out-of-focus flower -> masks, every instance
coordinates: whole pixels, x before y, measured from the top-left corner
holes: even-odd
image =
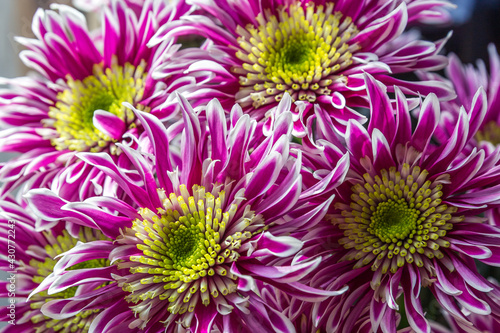
[[[114,282],[111,278],[81,286],[75,286],[60,292],[51,293],[45,290],[32,294],[42,281],[57,268],[58,256],[79,244],[85,244],[92,241],[100,242],[107,239],[100,230],[83,227],[79,229],[78,237],[71,237],[62,224],[40,233],[35,230],[35,218],[24,202],[20,204],[9,198],[0,201],[0,240],[1,246],[0,269],[8,273],[8,280],[0,282],[1,290],[0,297],[16,301],[0,308],[0,320],[6,322],[12,321],[0,331],[6,333],[43,332],[71,332],[82,333],[87,332],[92,322],[113,296],[112,291]],[[42,308],[53,301],[74,298],[92,298],[95,304],[87,307],[64,317],[49,318],[42,313]],[[86,261],[69,267],[68,270],[82,273],[91,270],[97,274],[109,276],[116,272],[116,267],[109,266],[109,261],[104,258],[93,259],[89,257]],[[116,330],[120,330],[120,324],[116,324]]]
[[[463,107],[468,111],[469,122],[474,124],[478,123],[479,127],[477,131],[470,139],[466,147],[466,153],[470,152],[473,148],[484,149],[487,155],[494,153],[500,143],[500,58],[495,46],[491,44],[488,49],[489,53],[489,73],[485,64],[482,60],[477,60],[477,68],[470,64],[463,64],[457,56],[453,54],[449,55],[450,61],[446,71],[446,78],[433,74],[423,74],[425,79],[441,79],[443,82],[450,81],[456,92],[457,98],[450,101],[446,101],[441,102],[443,110],[441,121],[436,131],[437,138],[440,142],[444,141],[452,134],[454,125],[459,117],[460,113],[460,108]],[[487,97],[487,110],[485,114],[470,107],[474,102],[475,95],[480,86],[485,90]]]
[[[455,54],[449,56],[450,62],[446,70],[446,78],[435,74],[421,74],[426,78],[439,79],[443,81],[450,81],[457,93],[457,98],[450,101],[442,101],[441,106],[443,110],[441,119],[435,133],[437,143],[445,142],[453,133],[454,127],[460,116],[462,107],[467,110],[468,120],[472,128],[477,128],[477,131],[472,132],[467,136],[468,140],[464,148],[464,158],[475,149],[483,149],[486,155],[483,164],[488,167],[481,168],[485,173],[482,178],[496,177],[494,166],[500,152],[500,58],[495,46],[491,44],[488,49],[489,53],[489,73],[485,64],[482,60],[477,60],[477,68],[470,64],[463,64]],[[487,97],[486,112],[472,107],[477,97],[476,92],[480,88],[484,89]],[[498,225],[500,221],[500,212],[497,208],[487,211],[490,222]]]
[[[119,161],[121,153],[115,143],[120,142],[132,146],[136,145],[135,138],[142,132],[142,128],[131,110],[123,106],[122,102],[127,102],[163,120],[171,118],[175,113],[175,106],[169,93],[184,87],[188,82],[183,74],[174,74],[167,79],[157,80],[151,74],[159,63],[167,63],[180,46],[169,41],[151,48],[146,45],[160,26],[179,17],[190,8],[180,0],[170,4],[160,1],[146,1],[140,13],[134,13],[123,0],[112,1],[102,14],[102,32],[97,39],[102,40],[102,50],[89,32],[83,14],[70,7],[62,5],[53,5],[53,10],[38,10],[33,19],[32,29],[36,39],[16,38],[28,49],[21,52],[20,57],[26,65],[35,71],[34,76],[0,80],[9,87],[0,91],[0,121],[5,129],[0,132],[0,150],[21,153],[19,157],[3,165],[0,174],[6,192],[29,179],[31,187],[48,186],[52,179],[57,178],[63,181],[52,186],[67,188],[59,189],[61,195],[83,197],[88,193],[102,193],[103,174],[75,159],[75,153],[85,151],[97,152],[104,151],[111,153],[115,161]]]
[[[277,287],[289,295],[311,301],[319,301],[346,290],[323,292],[301,284],[300,280],[319,264],[320,257],[296,265],[272,266],[265,264],[274,258],[290,258],[303,246],[300,241],[286,235],[288,231],[313,225],[326,214],[325,206],[309,204],[309,200],[317,195],[315,189],[303,192],[301,178],[302,161],[300,151],[290,155],[292,115],[288,110],[292,102],[287,96],[278,107],[271,133],[261,141],[262,134],[255,131],[257,124],[236,105],[231,112],[228,126],[224,111],[217,100],[210,102],[205,111],[197,115],[185,99],[181,98],[185,126],[182,135],[180,160],[172,160],[167,132],[157,118],[147,113],[135,111],[145,128],[152,146],[149,155],[117,143],[135,167],[135,171],[121,169],[107,153],[80,153],[79,157],[114,179],[133,201],[132,206],[121,200],[109,197],[94,197],[81,202],[68,202],[47,189],[35,189],[28,192],[27,199],[38,215],[48,222],[66,219],[83,226],[97,228],[113,241],[102,241],[94,247],[91,241],[64,253],[61,262],[73,265],[86,261],[88,257],[107,259],[120,270],[112,277],[118,282],[114,285],[129,304],[121,313],[118,308],[99,317],[91,324],[96,332],[107,332],[116,315],[122,319],[130,308],[136,315],[126,319],[130,329],[142,329],[146,332],[183,332],[188,328],[195,332],[227,331],[262,332],[294,332],[293,326],[285,316],[259,298],[258,281]],[[60,271],[44,281],[56,291],[105,279],[90,272]],[[73,301],[62,300],[46,306],[46,314],[57,316]],[[346,174],[348,164],[343,163],[334,174],[333,183],[340,182]],[[257,137],[261,142],[254,146]]]
[[[201,34],[209,39],[202,50],[193,49],[191,57],[199,60],[187,68],[187,73],[205,79],[204,87],[217,95],[223,105],[232,105],[235,101],[241,105],[244,111],[257,120],[264,118],[267,111],[277,105],[287,91],[297,103],[295,136],[303,136],[305,132],[301,121],[312,112],[313,103],[317,103],[329,114],[336,129],[344,132],[348,119],[365,120],[354,108],[368,105],[362,72],[370,73],[390,88],[395,84],[400,85],[405,93],[426,95],[432,91],[444,100],[454,95],[451,88],[441,82],[420,82],[397,79],[393,74],[406,73],[418,70],[435,70],[443,68],[447,63],[446,57],[438,55],[444,40],[435,43],[423,41],[414,33],[402,34],[410,24],[425,21],[445,22],[448,17],[442,7],[450,4],[446,1],[403,1],[399,0],[383,1],[261,1],[247,0],[234,2],[225,0],[207,1],[192,1],[207,15],[190,15],[162,27],[152,41],[151,45],[170,37],[188,34]],[[158,75],[162,76],[162,68],[158,67]]]
[[[461,156],[465,145],[478,128],[479,123],[470,123],[466,111],[462,109],[451,136],[438,147],[431,148],[431,140],[440,118],[439,102],[434,94],[429,95],[420,106],[418,122],[413,131],[407,102],[401,91],[396,87],[396,104],[392,106],[383,86],[368,74],[366,80],[371,105],[371,117],[367,129],[354,121],[348,121],[344,147],[333,131],[333,124],[322,109],[316,109],[316,131],[303,141],[312,148],[304,154],[304,160],[315,167],[318,176],[333,168],[330,161],[336,161],[347,151],[351,157],[350,169],[344,183],[332,192],[336,193],[330,216],[331,223],[322,222],[302,238],[305,244],[301,254],[305,259],[319,255],[325,257],[320,268],[310,279],[313,286],[334,290],[347,285],[350,291],[314,306],[310,315],[314,324],[330,332],[353,332],[367,326],[364,315],[369,308],[369,325],[373,332],[395,332],[400,315],[397,311],[403,311],[413,332],[431,332],[430,325],[425,316],[419,297],[422,288],[428,288],[445,311],[458,320],[468,322],[459,305],[471,313],[499,318],[500,310],[497,303],[500,290],[479,274],[475,267],[474,259],[493,266],[500,266],[500,229],[489,225],[478,215],[499,203],[499,168],[493,168],[489,177],[483,177],[486,167],[484,150],[474,150],[466,156]],[[471,112],[485,113],[487,108],[485,92],[480,89],[475,96]]]

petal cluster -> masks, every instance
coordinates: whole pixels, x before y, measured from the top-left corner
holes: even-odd
[[[32,37],[15,37],[23,47],[19,57],[30,71],[25,76],[0,80],[0,152],[17,153],[0,164],[0,270],[7,279],[0,282],[0,332],[70,333],[272,333],[433,333],[497,332],[500,328],[500,224],[499,54],[494,44],[489,45],[489,65],[479,60],[475,66],[462,63],[459,55],[446,54],[451,31],[439,40],[426,40],[426,28],[450,24],[453,5],[449,0],[105,0],[74,0],[72,5],[56,3],[36,11],[31,25]]]
[[[336,129],[343,133],[349,119],[355,119],[362,122],[366,119],[355,108],[361,106],[369,106],[363,79],[363,72],[369,72],[390,89],[396,84],[409,94],[426,95],[432,91],[444,100],[455,97],[452,88],[438,80],[429,79],[424,82],[407,81],[398,79],[392,75],[417,70],[437,70],[446,67],[447,59],[439,53],[445,40],[434,43],[425,41],[413,33],[402,33],[411,24],[425,20],[418,11],[426,10],[428,22],[442,23],[447,20],[444,8],[448,3],[444,1],[429,2],[423,1],[375,1],[368,3],[364,1],[339,1],[335,2],[313,1],[295,1],[262,2],[246,1],[236,4],[226,1],[194,1],[195,5],[211,15],[192,15],[162,27],[152,41],[152,45],[172,36],[198,33],[212,41],[205,54],[193,49],[201,60],[186,68],[193,75],[208,75],[206,88],[222,96],[222,104],[228,96],[232,102],[236,100],[254,119],[264,119],[267,111],[278,104],[285,92],[291,95],[293,100],[302,102],[296,112],[306,119],[312,112],[312,103],[317,103],[329,114]],[[303,123],[295,135],[304,136],[305,131]]]

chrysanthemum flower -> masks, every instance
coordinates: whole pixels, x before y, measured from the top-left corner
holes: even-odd
[[[464,148],[464,156],[468,155],[473,149],[484,149],[486,156],[483,164],[490,166],[483,168],[486,174],[482,176],[487,178],[490,173],[493,177],[495,172],[491,172],[500,150],[500,77],[498,73],[500,69],[500,58],[495,46],[491,44],[488,49],[489,53],[489,73],[483,60],[478,60],[476,68],[471,64],[463,64],[456,55],[451,54],[449,64],[446,70],[446,78],[435,74],[421,74],[428,78],[439,79],[444,82],[449,80],[456,91],[457,99],[441,102],[443,110],[441,120],[435,132],[437,143],[445,142],[452,134],[454,127],[460,115],[460,108],[464,107],[468,111],[469,125],[478,131],[470,131],[467,137],[467,143]],[[486,112],[471,107],[476,97],[476,92],[480,87],[485,90],[487,97],[487,106]],[[495,209],[487,212],[490,222],[496,224],[500,224],[500,210]]]
[[[91,323],[106,305],[110,297],[110,289],[115,282],[110,278],[94,283],[89,283],[85,287],[79,286],[72,287],[60,292],[50,293],[46,290],[32,294],[44,279],[52,273],[58,262],[57,256],[71,249],[80,243],[84,244],[91,241],[101,242],[108,239],[99,230],[81,227],[77,237],[71,237],[62,224],[40,233],[35,230],[35,218],[24,202],[20,204],[8,198],[0,202],[0,225],[1,245],[0,270],[7,272],[8,280],[0,282],[1,290],[0,296],[9,301],[8,305],[0,308],[0,320],[8,323],[0,330],[4,333],[53,332],[74,332],[81,333],[88,332]],[[42,308],[51,301],[69,299],[73,297],[83,299],[91,297],[100,308],[90,306],[74,315],[56,319],[45,316],[42,312]],[[109,276],[116,271],[116,267],[110,266],[107,259],[95,259],[89,257],[87,261],[71,266],[70,270],[81,272],[91,270],[99,274]]]
[[[174,112],[175,105],[169,96],[172,91],[186,85],[189,81],[182,75],[173,75],[168,79],[158,81],[151,75],[158,63],[169,62],[170,57],[179,47],[169,41],[151,48],[147,47],[147,43],[160,26],[182,15],[189,7],[180,1],[168,5],[161,1],[146,1],[139,14],[127,7],[127,2],[116,0],[102,14],[102,32],[96,36],[88,31],[85,16],[69,6],[54,5],[52,10],[38,10],[33,19],[32,29],[36,39],[16,38],[28,49],[21,52],[20,57],[26,65],[35,71],[34,76],[5,79],[0,81],[10,87],[0,90],[0,121],[5,129],[0,132],[0,151],[19,152],[21,156],[1,167],[0,178],[7,184],[6,191],[29,179],[38,186],[45,186],[59,171],[64,174],[64,184],[69,185],[66,191],[68,195],[83,193],[94,183],[97,192],[102,185],[102,175],[75,158],[75,153],[85,151],[97,152],[102,151],[110,152],[115,160],[119,160],[120,152],[114,144],[118,142],[134,145],[134,140],[142,131],[133,112],[121,104],[127,102],[162,119],[168,119]]]
[[[118,144],[137,171],[121,169],[106,153],[81,153],[78,157],[101,170],[117,182],[133,201],[133,206],[121,200],[108,197],[94,197],[81,202],[67,202],[45,188],[29,191],[26,198],[40,217],[48,222],[63,219],[88,227],[96,227],[112,240],[93,246],[92,242],[83,244],[64,254],[60,261],[74,265],[92,258],[107,259],[121,271],[112,277],[117,281],[115,285],[129,305],[120,312],[119,308],[100,317],[91,324],[95,332],[107,332],[114,317],[123,317],[130,307],[135,314],[128,322],[130,329],[142,329],[146,332],[184,332],[188,327],[194,332],[228,331],[259,331],[294,332],[288,319],[258,297],[257,281],[267,283],[301,299],[320,301],[328,294],[337,294],[345,290],[322,293],[298,282],[319,264],[319,258],[289,266],[270,266],[265,264],[275,257],[289,258],[300,249],[302,243],[286,235],[288,230],[316,223],[327,213],[324,206],[307,204],[308,199],[317,195],[316,190],[302,191],[300,152],[295,159],[290,153],[292,118],[289,98],[285,98],[277,111],[271,134],[262,141],[262,134],[255,131],[257,124],[236,105],[232,110],[228,127],[223,109],[216,100],[209,103],[205,113],[196,115],[185,99],[181,99],[185,126],[182,135],[180,162],[171,158],[169,140],[165,128],[156,118],[147,113],[136,111],[148,134],[152,147],[146,154]],[[55,274],[47,280],[52,290],[61,291],[69,287],[100,281],[104,277],[87,272],[72,271]],[[68,307],[69,301],[61,300],[45,307],[47,315],[58,315]],[[338,183],[345,175],[348,164],[342,164],[331,180]],[[262,142],[256,146],[251,145],[257,138]]]
[[[364,324],[363,315],[368,309],[370,325],[373,332],[395,332],[400,312],[404,313],[412,330],[416,332],[431,332],[419,298],[423,288],[428,288],[445,311],[458,320],[468,322],[461,308],[478,315],[488,315],[499,319],[500,311],[497,302],[500,290],[480,275],[475,268],[474,259],[493,266],[500,266],[500,228],[489,226],[479,214],[499,203],[499,170],[495,167],[488,176],[484,176],[484,150],[474,150],[465,157],[461,155],[468,138],[478,127],[470,123],[466,111],[461,108],[460,116],[450,137],[437,148],[430,148],[430,143],[440,118],[439,101],[432,93],[421,104],[418,121],[413,131],[407,102],[401,91],[396,87],[396,106],[392,105],[382,85],[367,74],[366,81],[371,103],[371,118],[367,128],[354,121],[349,121],[345,136],[345,146],[340,143],[333,130],[333,125],[323,110],[316,108],[316,132],[303,141],[320,152],[305,153],[304,159],[315,165],[318,176],[332,169],[331,162],[339,159],[346,150],[351,155],[351,165],[345,182],[335,190],[336,195],[330,214],[330,224],[325,221],[301,239],[306,242],[302,254],[304,258],[330,254],[309,281],[316,287],[337,289],[345,285],[349,286],[349,292],[314,306],[311,317],[315,324],[329,332],[355,332]],[[479,90],[471,106],[475,112],[486,113],[485,91]]]
[[[448,17],[442,7],[450,3],[446,1],[403,1],[399,0],[381,1],[259,1],[251,0],[237,1],[218,0],[214,1],[191,1],[207,13],[206,15],[190,15],[161,28],[151,44],[173,36],[188,34],[201,34],[211,41],[204,46],[206,53],[193,48],[193,57],[201,59],[186,69],[188,73],[204,77],[207,89],[224,96],[218,97],[225,104],[239,103],[245,112],[258,120],[263,118],[267,110],[277,105],[287,91],[297,103],[296,118],[305,118],[315,102],[329,113],[336,128],[344,132],[348,119],[363,120],[363,116],[352,108],[360,106],[368,106],[362,73],[370,73],[392,89],[394,83],[402,86],[405,93],[425,95],[432,91],[444,99],[453,95],[450,88],[438,82],[421,82],[401,80],[390,74],[406,73],[418,70],[434,70],[443,68],[448,61],[438,53],[444,41],[434,43],[421,40],[413,34],[402,35],[407,26],[414,23],[431,19],[442,22]],[[296,135],[301,135],[303,123],[297,121]],[[159,67],[159,76],[163,70]]]
[[[500,58],[495,46],[492,44],[488,46],[489,56],[489,73],[485,64],[482,60],[477,60],[477,68],[470,64],[463,64],[457,56],[453,54],[449,55],[449,64],[446,69],[446,78],[435,74],[426,73],[422,73],[423,79],[441,79],[443,82],[450,81],[457,95],[456,99],[441,102],[443,109],[442,119],[436,131],[437,141],[445,141],[452,133],[454,125],[459,117],[459,111],[462,106],[467,110],[477,111],[469,114],[470,123],[479,123],[479,128],[470,138],[466,147],[466,152],[470,152],[474,148],[484,149],[487,155],[492,154],[500,143],[500,95],[499,91],[500,83],[500,78],[498,73],[500,69]],[[487,97],[487,110],[485,114],[470,108],[474,100],[475,95],[480,86],[485,90]]]

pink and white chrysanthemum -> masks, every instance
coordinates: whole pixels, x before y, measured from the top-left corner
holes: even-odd
[[[461,310],[500,319],[498,303],[500,289],[481,276],[475,268],[474,259],[493,266],[500,266],[500,228],[488,225],[480,214],[500,203],[498,158],[496,163],[485,163],[485,151],[473,150],[465,158],[462,154],[468,138],[477,131],[479,123],[470,123],[466,111],[462,108],[451,136],[438,147],[429,147],[440,118],[439,101],[432,93],[421,103],[418,121],[413,131],[407,101],[400,90],[396,88],[396,103],[392,106],[384,86],[366,74],[366,82],[370,99],[371,120],[366,128],[355,121],[349,121],[345,135],[345,144],[341,143],[327,114],[321,108],[316,109],[316,131],[304,139],[305,148],[304,161],[313,166],[318,175],[325,174],[335,166],[330,163],[339,160],[346,151],[350,154],[350,168],[344,183],[333,191],[336,195],[329,215],[330,221],[323,221],[301,239],[305,242],[301,255],[306,259],[319,255],[325,257],[318,271],[309,277],[313,286],[333,290],[349,285],[349,292],[315,305],[310,313],[315,325],[329,332],[395,332],[403,310],[413,332],[431,332],[431,327],[422,308],[420,297],[423,288],[428,288],[443,309],[457,320],[467,324],[468,320]],[[485,92],[479,89],[471,106],[475,112],[485,113],[487,108]],[[368,310],[369,325],[364,321]],[[485,169],[490,169],[489,175],[484,177]]]
[[[444,82],[450,81],[457,95],[456,99],[441,102],[444,110],[442,116],[441,122],[436,130],[436,136],[438,141],[444,141],[450,136],[460,113],[459,111],[462,106],[467,110],[475,111],[469,107],[472,105],[477,90],[481,87],[485,90],[487,97],[487,110],[485,114],[479,112],[469,113],[470,122],[479,122],[479,126],[478,130],[470,139],[466,148],[466,152],[470,152],[473,148],[484,149],[487,155],[495,153],[500,144],[500,57],[494,44],[488,46],[489,56],[489,73],[485,64],[482,60],[478,60],[476,68],[471,64],[463,64],[457,56],[452,53],[449,57],[449,64],[446,69],[446,78],[433,74],[423,75],[427,78],[440,79]]]
[[[158,80],[153,77],[154,68],[160,63],[168,62],[179,46],[169,41],[151,48],[146,45],[160,26],[186,13],[189,8],[183,1],[177,1],[171,4],[156,0],[146,1],[140,12],[136,14],[123,0],[114,0],[102,13],[102,32],[97,36],[89,31],[83,14],[68,6],[54,5],[52,10],[38,10],[33,19],[32,28],[36,38],[16,38],[27,49],[21,52],[20,56],[24,63],[36,73],[31,76],[0,80],[9,87],[0,91],[0,122],[4,128],[0,133],[0,151],[17,152],[20,156],[2,166],[0,173],[6,191],[28,180],[36,187],[46,186],[57,175],[67,187],[64,191],[69,195],[85,193],[93,184],[97,192],[102,185],[103,175],[75,158],[75,153],[85,151],[97,152],[102,151],[110,152],[116,162],[120,160],[120,152],[115,143],[120,142],[130,145],[136,145],[133,139],[143,131],[133,112],[121,104],[127,102],[163,120],[171,118],[175,113],[174,97],[171,92],[186,86],[190,83],[183,74],[173,75],[167,79]]]
[[[45,222],[69,220],[76,224],[101,230],[111,240],[85,243],[65,253],[60,260],[62,270],[47,278],[39,289],[49,288],[48,293],[60,292],[74,286],[108,280],[110,276],[64,269],[91,259],[106,259],[120,271],[114,275],[116,289],[129,304],[122,311],[118,308],[99,317],[92,324],[92,332],[107,332],[117,318],[127,321],[131,330],[141,329],[145,332],[185,332],[188,328],[194,332],[211,332],[216,329],[226,332],[294,332],[293,326],[285,316],[259,298],[257,282],[266,283],[282,290],[289,295],[312,301],[320,301],[346,290],[324,292],[301,284],[300,280],[319,265],[320,257],[296,265],[276,266],[266,265],[272,258],[291,258],[302,246],[301,242],[287,235],[289,230],[304,227],[322,218],[326,212],[325,206],[308,204],[318,193],[317,189],[302,191],[301,172],[302,162],[300,153],[291,154],[290,145],[292,126],[291,101],[288,96],[279,105],[271,133],[261,141],[262,133],[256,131],[257,124],[236,105],[231,112],[228,125],[223,109],[217,100],[213,100],[201,114],[196,114],[186,100],[181,98],[185,126],[182,135],[180,160],[171,158],[169,138],[163,125],[151,114],[134,111],[145,127],[152,148],[139,151],[117,143],[136,170],[124,170],[106,153],[79,153],[81,159],[106,173],[132,198],[132,205],[113,197],[94,197],[81,202],[68,202],[47,189],[33,189],[26,194],[31,207]],[[65,309],[86,309],[95,305],[94,299],[63,300],[50,302],[43,309],[48,316],[65,316]],[[340,182],[347,170],[347,164],[332,177],[333,183]],[[136,314],[125,319],[130,308]],[[318,185],[328,187],[329,180]],[[252,142],[259,140],[260,144],[254,146]]]
[[[485,163],[491,165],[489,161],[495,161],[500,152],[500,58],[495,46],[491,44],[488,48],[489,54],[489,73],[485,64],[482,60],[477,60],[477,68],[470,64],[463,64],[454,53],[449,56],[450,61],[446,71],[446,78],[429,74],[425,76],[451,82],[457,94],[457,99],[441,103],[444,110],[439,125],[436,129],[436,139],[438,143],[445,141],[452,135],[454,127],[460,115],[460,108],[464,107],[468,112],[468,116],[471,126],[477,127],[477,131],[469,134],[467,143],[464,149],[464,157],[474,149],[483,149],[486,155]],[[480,87],[485,90],[487,97],[487,109],[485,113],[471,107],[476,97],[476,92]],[[500,224],[500,210],[496,209],[487,212],[491,223]],[[485,178],[490,173],[488,169],[484,169],[486,173]]]
[[[426,95],[432,91],[445,100],[454,96],[451,88],[441,82],[432,81],[424,82],[399,80],[393,74],[407,73],[417,70],[435,70],[444,68],[447,63],[446,57],[438,54],[445,40],[434,43],[424,41],[412,34],[402,34],[409,25],[424,21],[445,22],[448,16],[443,7],[450,4],[446,1],[404,1],[400,0],[380,1],[298,1],[288,0],[268,1],[246,0],[241,1],[215,0],[197,0],[191,2],[207,14],[188,15],[161,28],[150,44],[152,45],[172,36],[195,34],[206,36],[209,40],[201,49],[192,49],[191,57],[200,59],[187,68],[187,72],[205,82],[204,87],[217,95],[223,105],[232,105],[235,101],[242,106],[243,110],[257,120],[264,118],[268,110],[276,106],[287,91],[297,104],[296,111],[296,136],[304,136],[304,131],[302,120],[312,113],[312,106],[315,102],[330,115],[336,129],[343,132],[349,119],[365,120],[354,108],[368,106],[367,95],[364,85],[363,72],[370,73],[390,88],[397,83],[405,93]],[[158,75],[162,76],[162,68],[158,67]]]
[[[96,229],[81,227],[76,237],[72,237],[64,228],[64,224],[60,224],[54,228],[38,233],[35,228],[35,217],[24,201],[20,204],[9,198],[0,201],[0,242],[2,246],[0,254],[0,270],[7,273],[7,280],[0,282],[1,291],[0,296],[9,301],[7,306],[0,307],[0,321],[8,323],[0,330],[3,333],[21,333],[40,332],[51,333],[60,332],[65,333],[69,332],[82,333],[88,332],[90,325],[105,305],[101,303],[101,308],[88,309],[64,318],[50,318],[43,314],[42,307],[48,302],[76,297],[82,294],[91,295],[97,299],[110,299],[114,288],[112,284],[116,282],[111,279],[82,286],[71,287],[62,292],[49,294],[45,291],[29,296],[45,278],[50,275],[57,266],[58,256],[76,246],[79,241],[83,244],[92,241],[110,240],[103,233]],[[108,259],[89,259],[88,261],[72,266],[72,270],[84,271],[90,269],[109,275],[117,272],[116,267],[110,266]],[[116,332],[125,329],[118,323],[116,327]]]

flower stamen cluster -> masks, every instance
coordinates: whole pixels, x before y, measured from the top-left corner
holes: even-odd
[[[231,273],[231,263],[237,261],[240,255],[238,251],[244,241],[253,236],[246,228],[252,224],[253,212],[247,212],[237,225],[232,221],[237,209],[236,203],[226,207],[225,191],[205,192],[205,187],[194,185],[190,195],[185,185],[180,185],[180,195],[172,193],[167,197],[162,190],[157,190],[164,205],[158,208],[156,213],[144,207],[139,212],[142,218],[134,221],[131,229],[126,230],[123,241],[128,242],[133,238],[142,254],[131,256],[129,263],[123,263],[118,266],[129,267],[132,274],[127,282],[122,285],[123,289],[131,293],[126,297],[127,301],[135,303],[150,300],[166,301],[169,313],[180,314],[193,311],[199,302],[207,306],[212,300],[235,292],[237,287],[236,276]],[[132,308],[138,311],[145,305],[139,304]]]
[[[112,137],[96,128],[93,123],[93,119],[95,110],[103,110],[109,112],[122,120],[126,126],[134,126],[135,115],[130,109],[122,105],[125,101],[137,106],[137,102],[141,100],[143,95],[147,73],[144,72],[145,67],[144,63],[136,67],[128,63],[122,67],[115,63],[109,68],[103,69],[101,64],[94,65],[93,75],[81,80],[75,80],[68,76],[66,83],[68,88],[58,94],[55,106],[50,108],[48,115],[53,119],[44,122],[56,128],[59,136],[51,139],[52,145],[59,150],[88,151],[95,152],[100,151],[114,141]]]
[[[274,102],[279,102],[287,91],[294,100],[315,102],[319,95],[330,95],[332,92],[329,86],[339,78],[338,72],[349,66],[352,62],[352,52],[356,51],[358,47],[348,42],[356,35],[357,30],[350,17],[343,17],[340,12],[333,12],[334,3],[316,6],[310,1],[305,9],[299,4],[292,4],[287,9],[281,8],[277,17],[266,10],[266,18],[261,14],[256,18],[260,25],[256,27],[250,24],[245,29],[239,26],[237,30],[240,36],[238,41],[241,48],[236,54],[237,58],[244,62],[240,67],[232,67],[234,73],[240,74],[240,83],[241,87],[236,100],[250,95],[254,107],[258,107]],[[248,100],[240,100],[244,104],[250,104]]]
[[[379,175],[372,177],[367,173],[363,175],[364,184],[358,183],[352,187],[351,202],[349,206],[339,203],[335,207],[342,210],[340,214],[335,217],[333,223],[344,231],[344,237],[339,240],[340,244],[349,250],[342,260],[359,260],[354,267],[360,267],[370,264],[373,271],[381,270],[384,274],[388,271],[395,273],[402,265],[415,263],[419,267],[423,267],[425,258],[443,258],[441,247],[447,248],[451,245],[445,238],[447,232],[453,228],[453,223],[460,221],[459,217],[451,216],[457,209],[442,203],[442,185],[426,180],[428,172],[417,167],[403,164],[399,171],[394,166],[388,170],[382,169]]]

